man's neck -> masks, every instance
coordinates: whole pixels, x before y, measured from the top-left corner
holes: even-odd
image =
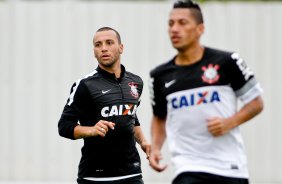
[[[116,79],[117,78],[120,78],[121,72],[121,67],[120,62],[115,63],[113,66],[110,67],[107,67],[100,65],[99,64],[100,68],[101,68],[106,71],[110,73],[115,74]]]
[[[190,65],[195,63],[201,60],[203,56],[204,52],[204,47],[200,45],[197,45],[199,46],[189,48],[183,51],[178,51],[178,53],[175,60],[175,64],[178,65]]]

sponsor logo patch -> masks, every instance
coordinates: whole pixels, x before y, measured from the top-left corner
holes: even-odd
[[[194,106],[204,104],[219,102],[221,101],[219,94],[217,91],[206,91],[202,92],[199,92],[188,95],[184,95],[177,97],[172,98],[170,102],[173,109],[177,109],[181,108]]]
[[[118,116],[129,115],[133,115],[135,114],[137,109],[137,105],[129,104],[121,104],[123,105],[119,105],[107,106],[103,107],[101,111],[101,115],[104,117]]]

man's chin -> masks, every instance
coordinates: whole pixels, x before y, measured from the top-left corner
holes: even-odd
[[[114,62],[110,61],[108,62],[100,62],[98,63],[104,67],[109,68],[111,68],[114,64]]]
[[[174,43],[172,43],[172,45],[175,49],[179,50],[177,49],[181,49],[181,45]]]
[[[179,50],[179,52],[184,50],[184,47],[178,46],[173,46],[178,52]]]

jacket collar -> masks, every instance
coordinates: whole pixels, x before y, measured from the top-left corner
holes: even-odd
[[[109,73],[109,72],[104,70],[98,65],[99,66],[95,69],[99,72],[98,73],[102,74],[102,76],[110,79],[117,80],[118,80],[115,76],[115,74],[113,73]],[[125,76],[125,72],[126,72],[125,68],[121,63],[121,72],[119,80],[120,79],[121,79]]]

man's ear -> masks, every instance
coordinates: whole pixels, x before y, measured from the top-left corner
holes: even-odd
[[[93,53],[95,58],[97,58],[97,56],[94,50],[94,46],[93,49]]]
[[[204,33],[205,29],[205,28],[204,24],[200,23],[202,24],[199,24],[197,29],[200,36]]]
[[[122,44],[120,44],[119,49],[120,54],[122,54],[123,53],[124,45]]]

